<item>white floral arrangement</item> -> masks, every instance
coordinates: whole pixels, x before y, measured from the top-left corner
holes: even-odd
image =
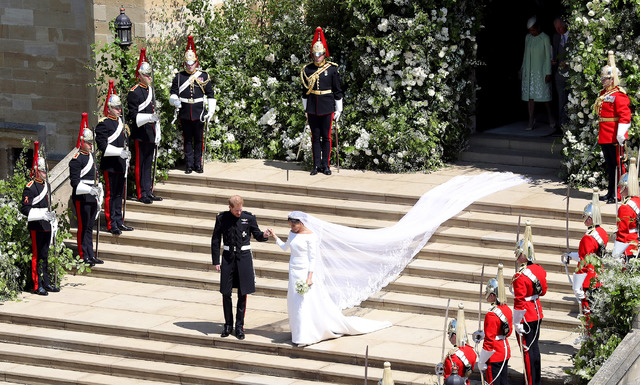
[[[295,282],[295,290],[298,294],[302,295],[306,294],[309,290],[309,286],[306,282],[305,280],[300,279]]]

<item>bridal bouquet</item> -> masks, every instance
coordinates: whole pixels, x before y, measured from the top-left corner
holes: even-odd
[[[308,292],[309,288],[305,280],[301,279],[300,279],[295,282],[295,291],[301,295],[303,295]]]

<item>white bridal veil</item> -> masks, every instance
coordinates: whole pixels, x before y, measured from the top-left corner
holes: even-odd
[[[472,176],[457,176],[425,193],[408,213],[393,226],[379,229],[363,229],[344,226],[327,222],[303,212],[293,212],[291,216],[301,219],[307,228],[316,233],[319,239],[319,255],[314,273],[314,279],[322,279],[333,302],[341,309],[349,308],[359,304],[398,277],[410,261],[423,247],[441,224],[458,213],[473,202],[483,197],[527,181],[521,176],[510,173],[488,173]]]

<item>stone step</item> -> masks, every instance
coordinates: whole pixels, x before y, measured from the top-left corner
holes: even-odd
[[[491,147],[471,147],[471,149],[464,152],[459,155],[459,160],[467,162],[477,162],[494,163],[502,165],[524,166],[531,167],[553,169],[560,170],[561,161],[561,157],[550,153],[540,153],[528,152],[520,150],[509,150]]]
[[[494,135],[485,133],[470,136],[469,141],[471,148],[486,147],[498,148],[504,150],[516,150],[530,152],[535,152],[553,154],[560,154],[563,146],[560,142],[548,137],[527,137],[508,135]]]
[[[202,290],[169,287],[159,285],[95,278],[91,276],[67,276],[62,291],[45,297],[23,294],[18,302],[5,303],[0,309],[0,321],[9,326],[0,328],[0,336],[8,343],[36,344],[35,340],[53,340],[39,344],[96,354],[121,355],[135,359],[152,360],[161,356],[181,361],[172,364],[198,362],[197,355],[202,354],[209,360],[234,360],[234,356],[259,357],[252,360],[258,365],[264,363],[266,372],[272,361],[263,354],[293,359],[295,370],[316,370],[303,364],[308,360],[321,366],[323,375],[362,376],[365,347],[369,347],[370,368],[381,368],[384,361],[391,361],[397,383],[432,383],[434,379],[419,373],[433,373],[435,364],[441,360],[442,322],[446,300],[439,301],[443,307],[436,316],[405,313],[397,311],[373,310],[358,307],[346,310],[344,314],[362,316],[371,319],[392,321],[393,326],[377,332],[359,336],[348,336],[301,348],[292,346],[288,329],[285,299],[251,295],[245,326],[247,337],[244,341],[218,337],[223,321],[220,295]],[[541,342],[543,361],[556,363],[542,368],[546,383],[561,384],[565,376],[560,370],[570,365],[569,358],[574,350],[572,343],[578,334],[570,331],[554,330],[545,320],[545,327]],[[510,372],[516,381],[520,376],[522,366],[517,349],[513,349]],[[476,330],[477,322],[472,319],[474,313],[468,310],[467,330]],[[273,364],[273,371],[283,370],[280,359]],[[32,328],[33,332],[17,331],[17,327]],[[466,309],[471,309],[478,304],[464,302]],[[408,372],[407,376],[419,374],[419,379],[404,377],[403,372]],[[214,349],[223,349],[225,354],[214,354]],[[86,337],[76,338],[73,333],[84,333]],[[239,365],[227,368],[236,371],[240,369]],[[291,370],[291,362],[283,366]],[[516,339],[510,338],[513,347]]]

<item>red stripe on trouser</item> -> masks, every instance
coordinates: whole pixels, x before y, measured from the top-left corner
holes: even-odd
[[[140,177],[140,167],[141,169],[140,160],[140,153],[139,142],[135,140],[136,156],[136,164],[135,177],[137,194],[137,198],[140,199],[142,198],[141,192]]]
[[[332,150],[332,134],[331,136],[332,130],[334,113],[332,113],[331,116],[330,126],[328,135],[329,143],[329,151],[327,161],[327,167],[331,166],[330,165],[331,153],[332,153],[331,148]]]
[[[522,344],[523,351],[523,355],[525,367],[524,366],[526,376],[525,385],[530,385],[532,380],[531,364],[530,361],[529,348],[524,337],[524,335],[520,336],[520,340]]]
[[[204,136],[204,131],[203,133],[202,147],[201,151],[200,166],[202,169],[203,167],[205,154],[204,151],[205,146],[204,145],[204,140],[206,140],[206,138]]]
[[[104,174],[105,186],[106,186],[105,191],[105,218],[107,226],[107,230],[111,230],[111,191],[109,174],[106,170],[102,173]]]
[[[82,258],[83,260],[82,240],[83,232],[83,226],[80,209],[80,202],[76,200],[75,205],[77,218],[78,222],[77,235],[77,242],[78,252],[81,260]]]
[[[38,261],[37,256],[38,254],[37,250],[37,246],[36,231],[32,230],[31,229],[32,252],[32,264],[31,268],[32,272],[32,279],[34,283],[34,291],[39,288],[39,279],[37,271],[37,265]]]
[[[492,371],[491,363],[487,362],[487,368],[485,371],[485,380],[487,383],[491,383],[495,380]]]

